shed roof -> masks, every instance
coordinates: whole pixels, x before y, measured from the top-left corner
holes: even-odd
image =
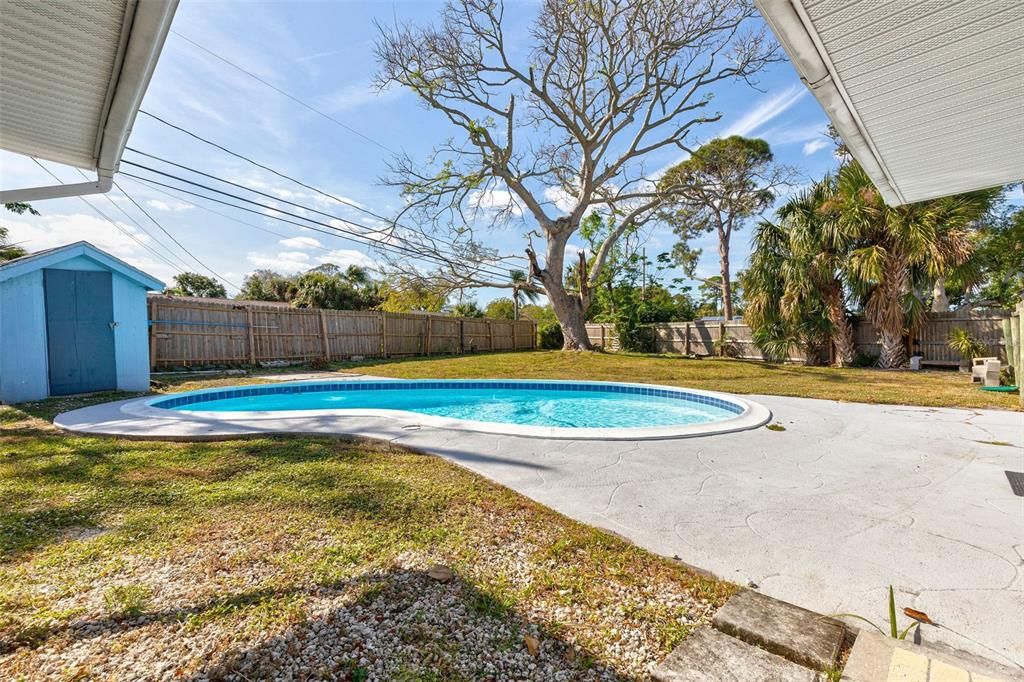
[[[80,241],[66,245],[38,251],[0,264],[0,283],[39,269],[55,267],[68,260],[81,256],[88,258],[104,268],[123,276],[148,290],[163,290],[165,286],[163,282],[85,241]]]
[[[177,0],[4,0],[0,28],[0,148],[97,172],[98,180],[91,191],[105,191],[101,184],[116,172],[134,120],[161,51],[177,5]],[[49,193],[4,193],[3,201],[22,201],[89,192],[88,185],[68,185],[79,190],[48,188]]]
[[[889,204],[899,205],[1024,180],[1024,40],[1024,4],[1017,0],[989,0],[985,2],[862,2],[858,0],[755,0],[789,55],[801,78],[820,102],[841,136]]]

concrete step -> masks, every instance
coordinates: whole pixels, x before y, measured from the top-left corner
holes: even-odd
[[[658,682],[817,682],[818,676],[816,672],[706,626],[694,631],[664,660],[652,674],[652,679]]]
[[[714,616],[712,623],[718,630],[804,666],[818,670],[825,670],[834,666],[846,635],[846,626],[839,621],[773,598],[751,590],[744,590],[731,598]]]

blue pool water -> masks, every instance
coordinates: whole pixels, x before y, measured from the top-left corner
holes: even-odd
[[[363,409],[399,410],[455,419],[562,428],[636,428],[700,424],[733,418],[744,411],[743,404],[688,391],[605,383],[558,383],[523,381],[350,381],[343,382],[243,387],[186,394],[153,402],[151,406],[179,410],[210,412]]]

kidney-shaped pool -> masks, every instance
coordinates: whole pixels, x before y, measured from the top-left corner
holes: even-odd
[[[413,419],[416,424],[494,433],[543,437],[632,439],[685,437],[755,428],[767,422],[771,415],[763,406],[731,395],[665,386],[601,382],[496,380],[346,380],[246,386],[198,391],[146,400],[146,408],[234,421],[272,416],[285,421],[294,416],[379,416]]]

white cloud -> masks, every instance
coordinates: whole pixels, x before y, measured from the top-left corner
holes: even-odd
[[[148,235],[129,223],[117,222],[119,229],[109,222],[93,215],[76,213],[72,214],[46,214],[28,219],[4,217],[4,225],[10,229],[10,240],[31,252],[56,247],[83,240],[168,283],[178,271],[153,255],[143,244],[166,256],[163,249]]]
[[[165,201],[156,199],[151,199],[146,201],[146,205],[157,210],[179,212],[189,210],[193,208],[191,205],[177,201],[169,203]]]
[[[766,99],[762,99],[749,111],[729,126],[721,133],[719,137],[728,137],[732,135],[739,135],[746,136],[758,128],[786,111],[807,94],[807,89],[801,84],[796,84]]]
[[[291,274],[305,271],[325,263],[331,263],[343,268],[353,264],[368,268],[374,268],[378,265],[370,256],[357,250],[339,249],[312,255],[303,251],[284,251],[273,254],[251,252],[247,255],[247,259],[255,268],[275,270],[284,274]]]
[[[818,138],[807,142],[803,146],[803,153],[805,156],[809,156],[828,146],[828,141]]]
[[[523,215],[523,210],[516,197],[510,191],[495,189],[475,190],[468,195],[467,200],[468,204],[471,208],[495,213],[505,211],[519,218]]]
[[[280,244],[292,249],[299,249],[322,248],[322,244],[317,239],[309,237],[294,237],[290,238],[279,240]]]
[[[555,205],[560,211],[568,213],[576,207],[578,198],[560,187],[546,187],[543,192],[544,197]]]

